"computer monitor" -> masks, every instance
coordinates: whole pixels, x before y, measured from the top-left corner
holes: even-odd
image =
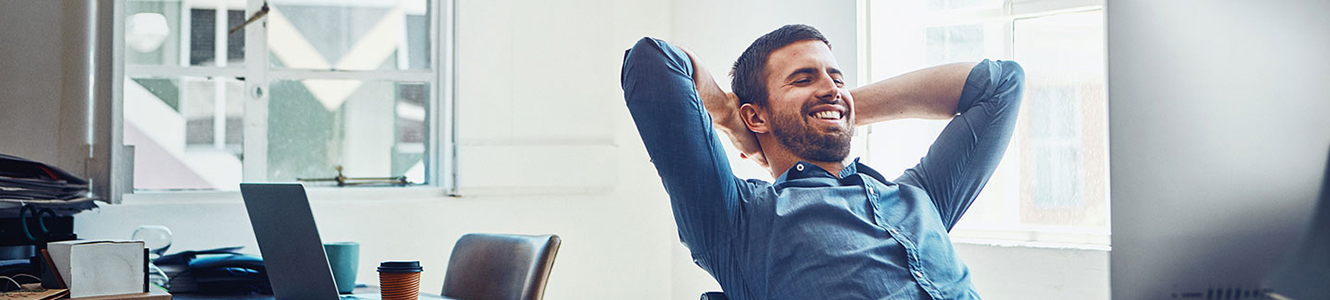
[[[1299,251],[1323,187],[1330,144],[1330,73],[1325,54],[1330,52],[1330,20],[1316,16],[1330,10],[1330,2],[1303,0],[1235,1],[1183,0],[1179,1],[1117,0],[1106,3],[1110,138],[1111,232],[1110,274],[1112,299],[1267,299],[1266,293],[1279,288],[1278,272],[1289,263],[1299,263]]]
[[[1312,223],[1308,228],[1306,237],[1283,267],[1278,270],[1269,278],[1269,282],[1274,292],[1284,298],[1305,300],[1314,299],[1330,299],[1330,162],[1327,161],[1326,172],[1322,181],[1322,187],[1316,208],[1312,213]]]

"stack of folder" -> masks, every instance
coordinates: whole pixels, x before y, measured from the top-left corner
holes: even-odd
[[[41,163],[9,155],[0,154],[0,199],[23,200],[67,200],[86,197],[88,190],[88,182],[58,168]]]
[[[15,210],[24,204],[39,204],[43,207],[66,212],[75,212],[94,207],[93,199],[89,194],[89,184],[87,180],[78,177],[56,167],[14,156],[0,154],[0,211],[9,210]]]

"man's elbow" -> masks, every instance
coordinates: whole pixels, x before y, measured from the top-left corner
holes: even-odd
[[[692,68],[686,54],[666,42],[645,36],[637,42],[633,47],[625,51],[623,65],[621,71],[621,84],[625,94],[625,100],[631,104],[635,100],[648,100],[652,97],[640,97],[642,96],[685,87],[691,91],[692,75]]]
[[[993,82],[996,87],[994,90],[995,100],[1005,103],[1013,107],[1018,107],[1023,95],[1025,84],[1025,72],[1022,66],[1018,62],[1002,60],[995,62],[997,71],[992,73],[996,76]]]
[[[1023,68],[1018,62],[1012,61],[999,61],[998,63],[1000,68],[998,84],[999,91],[1013,90],[1023,90],[1025,81],[1025,72]]]

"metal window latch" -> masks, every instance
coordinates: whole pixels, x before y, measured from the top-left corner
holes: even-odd
[[[348,177],[343,174],[343,167],[340,165],[334,166],[337,172],[336,177],[328,178],[297,178],[296,181],[307,182],[336,182],[339,187],[363,185],[387,185],[404,186],[410,184],[406,176],[384,177]]]
[[[265,16],[269,13],[269,7],[267,2],[265,2],[260,9],[249,17],[246,21],[231,29],[228,34],[233,34],[237,32],[241,29],[255,22],[259,19]]]

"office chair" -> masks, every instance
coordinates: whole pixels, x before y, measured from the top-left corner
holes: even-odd
[[[547,235],[535,236],[499,234],[473,234],[465,235],[458,240],[452,252],[446,273],[441,295],[450,298],[470,300],[542,300],[544,289],[562,240],[556,235]]]

